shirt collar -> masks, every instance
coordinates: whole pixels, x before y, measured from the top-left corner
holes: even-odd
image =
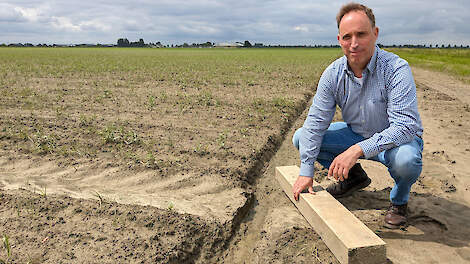
[[[365,67],[370,71],[368,72],[372,72],[375,70],[376,66],[377,59],[378,53],[378,47],[376,44],[375,47],[373,55],[370,60],[367,66]],[[344,67],[344,71],[350,74],[353,74],[348,65],[346,56],[344,54],[344,63],[343,61]]]
[[[378,54],[378,47],[376,44],[375,49],[373,55],[366,68],[370,71],[368,72],[374,72],[374,71],[376,67],[377,58]]]

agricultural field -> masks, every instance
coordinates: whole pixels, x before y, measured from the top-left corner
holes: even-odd
[[[406,59],[411,65],[437,71],[447,73],[463,81],[468,84],[470,84],[470,49],[387,49],[390,51]]]
[[[230,236],[238,219],[251,204],[253,183],[266,162],[274,153],[286,131],[306,106],[321,72],[331,61],[341,55],[338,49],[269,49],[263,50],[215,49],[78,49],[4,48],[0,50],[1,72],[0,111],[1,182],[5,189],[21,189],[27,191],[15,196],[15,206],[5,206],[15,212],[10,219],[3,219],[4,233],[10,236],[14,261],[38,260],[54,262],[59,259],[84,258],[75,250],[75,256],[62,244],[64,255],[54,256],[48,250],[59,248],[57,233],[53,238],[48,233],[61,227],[44,227],[42,210],[58,210],[60,215],[65,210],[71,210],[69,204],[63,208],[63,199],[53,195],[65,195],[78,199],[91,199],[96,201],[71,200],[74,205],[83,205],[108,225],[127,226],[127,215],[107,222],[101,219],[113,208],[128,210],[123,204],[156,207],[159,215],[188,214],[204,220],[194,220],[193,225],[199,225],[197,221],[210,221],[212,230],[222,236]],[[182,238],[164,242],[150,241],[157,251],[145,250],[128,255],[109,242],[114,234],[110,238],[97,241],[96,246],[108,245],[108,250],[91,257],[121,258],[125,260],[154,259],[164,261],[193,261],[203,253],[200,248],[184,251],[171,248],[195,239],[181,234]],[[14,230],[22,226],[39,224],[37,232],[33,232],[34,239],[25,241],[21,239],[29,230],[22,234]],[[161,228],[174,229],[171,224],[163,222],[144,229],[149,237]],[[37,246],[38,241],[48,237],[47,250]],[[73,229],[66,216],[62,218],[67,228]],[[64,240],[88,241],[79,236]],[[70,217],[79,219],[81,213],[72,213]],[[216,246],[223,248],[226,238]],[[180,219],[186,216],[171,216]],[[197,231],[204,233],[205,227]],[[86,209],[76,209],[83,213]],[[40,232],[44,237],[38,238]]]
[[[203,160],[215,156],[234,157],[234,160],[248,160],[268,138],[259,139],[259,135],[270,134],[290,119],[295,109],[304,99],[312,94],[312,88],[321,68],[332,58],[338,55],[338,50],[316,51],[307,50],[285,51],[196,50],[102,49],[3,49],[0,54],[2,73],[1,103],[3,115],[10,118],[2,118],[2,149],[16,153],[45,155],[56,158],[63,158],[72,163],[82,159],[107,162],[132,167],[157,169],[162,177],[192,168],[200,159],[187,160],[191,151]],[[243,149],[234,146],[243,145]]]
[[[8,244],[0,248],[0,260],[12,263],[339,263],[285,195],[273,177],[275,166],[298,165],[298,154],[290,142],[294,131],[303,124],[320,76],[326,66],[343,54],[340,49],[160,49],[86,48],[0,48],[0,234]],[[388,263],[468,263],[470,259],[470,229],[467,221],[470,216],[470,181],[468,177],[470,129],[470,88],[468,84],[468,50],[424,50],[398,49],[393,51],[410,62],[417,86],[419,108],[424,127],[423,173],[411,192],[409,225],[401,230],[387,230],[381,225],[393,183],[384,167],[373,162],[360,161],[373,181],[369,187],[339,201],[387,243]],[[314,179],[325,186],[332,182],[319,166]]]

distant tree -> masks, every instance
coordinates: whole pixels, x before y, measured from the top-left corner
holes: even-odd
[[[247,40],[245,40],[244,43],[244,45],[242,46],[247,47],[252,47],[252,44]]]
[[[183,46],[184,47],[189,47],[189,44],[188,43],[184,43]]]
[[[205,47],[212,47],[212,43],[209,41],[206,42],[201,44],[200,45],[200,46]]]
[[[131,47],[144,47],[147,45],[143,42],[145,41],[141,38],[138,42],[130,42],[129,45]]]
[[[118,38],[117,45],[119,47],[129,47],[130,45],[129,40],[126,38],[120,38],[119,40]]]

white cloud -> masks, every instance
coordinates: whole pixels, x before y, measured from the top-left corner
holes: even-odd
[[[38,21],[40,13],[41,12],[39,8],[28,8],[18,7],[14,7],[14,10],[19,13],[28,21],[34,22]]]
[[[309,32],[309,28],[308,27],[304,25],[299,25],[301,26],[296,26],[294,27],[294,31],[296,31],[305,32],[305,33]]]
[[[54,27],[60,30],[75,32],[98,31],[108,31],[111,29],[111,25],[105,23],[98,20],[81,21],[77,23],[71,22],[73,21],[69,18],[65,17],[52,17],[51,20],[50,24]]]
[[[179,28],[182,32],[191,33],[189,34],[207,35],[211,35],[216,34],[220,32],[221,31],[214,26],[208,25],[207,23],[195,22],[184,23],[186,24],[179,26]]]
[[[86,21],[79,23],[80,30],[85,31],[109,31],[112,29],[111,24],[106,23],[98,20],[89,20],[91,21]]]
[[[71,22],[69,18],[63,17],[52,17],[51,25],[55,27],[55,28],[60,29],[68,30],[78,32],[76,31],[81,31],[81,29],[79,25],[76,25]]]
[[[15,8],[7,4],[0,4],[0,22],[17,22],[21,20],[22,19],[22,15],[14,9]]]

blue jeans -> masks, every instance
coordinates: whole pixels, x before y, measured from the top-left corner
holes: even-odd
[[[422,171],[422,160],[423,140],[416,136],[411,142],[382,152],[370,159],[381,163],[387,167],[391,177],[395,180],[395,184],[390,193],[390,199],[393,204],[400,205],[404,204],[408,202],[411,186],[415,183]],[[357,134],[344,122],[336,122],[331,124],[325,133],[317,160],[322,166],[328,169],[335,157],[343,152],[353,145],[365,139],[362,135]],[[295,133],[292,140],[295,147],[299,150],[299,139],[300,133],[303,128],[299,128]]]

